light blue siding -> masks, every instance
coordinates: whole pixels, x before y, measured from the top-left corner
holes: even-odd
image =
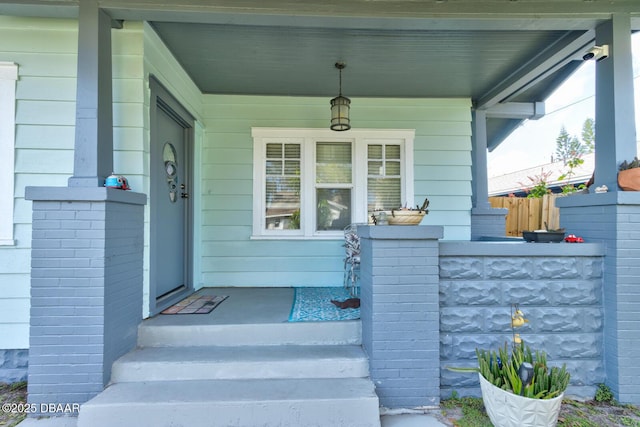
[[[69,20],[40,20],[0,16],[0,61],[14,62],[18,64],[18,80],[16,84],[16,130],[15,151],[14,226],[15,246],[0,246],[0,349],[28,349],[29,329],[30,287],[31,211],[31,203],[24,200],[24,187],[28,185],[65,185],[73,164],[73,127],[75,120],[75,82],[77,38],[77,23]]]
[[[329,112],[329,98],[310,98],[202,95],[148,24],[126,22],[124,28],[113,32],[114,167],[116,173],[126,175],[135,191],[149,193],[149,75],[155,75],[197,120],[194,172],[195,213],[194,218],[194,267],[196,286],[250,286],[339,285],[342,280],[342,240],[286,240],[280,241],[252,240],[253,174],[253,154],[252,127],[327,128]],[[0,247],[0,307],[13,306],[11,313],[0,309],[0,349],[28,348],[31,224],[31,203],[24,200],[24,186],[66,186],[73,169],[77,44],[77,21],[0,17],[0,60],[18,63],[15,169],[14,231],[16,246]],[[470,101],[466,99],[353,99],[352,122],[358,128],[417,129],[414,144],[415,202],[428,198],[433,202],[425,223],[444,226],[446,240],[467,240],[470,234],[470,149]],[[149,213],[147,204],[145,216],[145,298],[148,298],[148,271]]]
[[[333,286],[342,284],[343,254],[342,240],[323,241],[305,240],[251,240],[252,226],[253,145],[251,127],[297,127],[326,128],[329,112],[328,99],[204,95],[204,122],[206,130],[202,151],[201,269],[200,286]],[[470,231],[471,185],[470,101],[465,99],[354,99],[352,103],[352,124],[360,128],[416,129],[414,152],[415,200],[421,202],[426,196],[431,200],[430,212],[424,223],[444,226],[446,240],[468,240]]]

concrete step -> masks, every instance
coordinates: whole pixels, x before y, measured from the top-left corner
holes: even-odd
[[[112,371],[112,382],[188,380],[226,379],[311,378],[320,378],[369,377],[368,360],[361,347],[357,345],[325,346],[309,346],[290,345],[286,346],[198,347],[158,347],[140,348],[122,357],[114,363]]]
[[[299,345],[361,345],[361,323],[358,319],[353,321],[323,322],[293,322],[250,324],[180,325],[158,325],[144,322],[140,325],[138,333],[138,346],[143,347],[194,346],[242,346]]]
[[[340,378],[336,379],[285,379],[249,380],[164,381],[118,383],[111,385],[102,393],[82,406],[78,420],[78,427],[98,427],[129,426],[144,427],[171,426],[176,427],[255,426],[380,427],[378,401],[371,380],[361,378]]]

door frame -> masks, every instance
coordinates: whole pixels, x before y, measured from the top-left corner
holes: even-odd
[[[156,271],[155,267],[159,262],[156,249],[160,243],[156,239],[158,227],[163,226],[159,222],[159,218],[152,192],[153,186],[150,185],[150,203],[149,270],[149,315],[154,315],[184,298],[194,292],[193,273],[193,223],[194,219],[193,210],[193,197],[185,198],[184,249],[184,282],[185,286],[159,299],[156,294]],[[182,105],[154,76],[150,74],[149,78],[150,98],[150,115],[149,154],[150,164],[154,161],[152,145],[155,143],[158,108],[168,114],[184,127],[185,147],[184,159],[185,167],[185,182],[188,194],[193,195],[194,162],[193,158],[195,139],[195,119]],[[149,172],[149,180],[153,179],[151,166]]]

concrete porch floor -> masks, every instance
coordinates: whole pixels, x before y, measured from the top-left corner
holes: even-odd
[[[221,303],[209,314],[187,314],[165,315],[160,314],[148,319],[144,320],[145,324],[154,326],[181,325],[222,325],[278,323],[287,322],[292,306],[294,294],[294,288],[249,288],[227,287],[223,288],[207,287],[196,291],[196,295],[208,295],[229,296],[226,300]]]

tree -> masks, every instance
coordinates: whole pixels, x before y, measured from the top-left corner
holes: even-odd
[[[556,157],[560,160],[562,160],[565,165],[572,159],[579,158],[587,152],[587,148],[574,136],[569,135],[564,126],[562,126],[560,133],[556,140]]]
[[[595,148],[595,121],[591,118],[587,118],[583,124],[582,131],[582,144],[586,147],[587,151],[585,152],[590,153],[594,152]]]

